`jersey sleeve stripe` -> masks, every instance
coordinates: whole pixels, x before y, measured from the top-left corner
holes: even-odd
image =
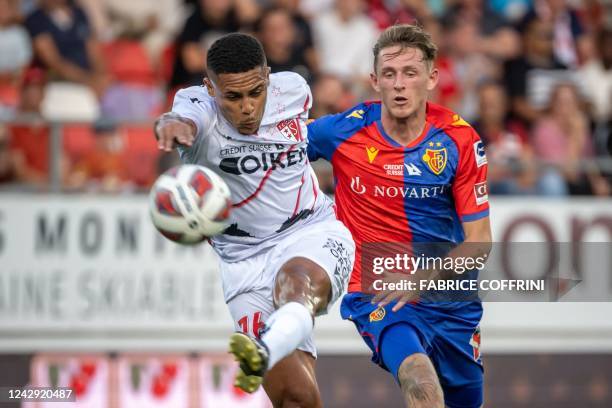
[[[462,221],[465,222],[475,221],[486,217],[489,216],[489,210],[488,208],[486,209],[475,213],[462,215],[460,216]]]

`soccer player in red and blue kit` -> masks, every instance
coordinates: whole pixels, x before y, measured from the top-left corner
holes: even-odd
[[[374,48],[374,71],[371,75],[372,84],[382,101],[362,103],[341,114],[323,117],[309,124],[309,160],[324,158],[332,163],[336,184],[335,194],[338,218],[349,228],[357,245],[356,261],[341,309],[342,317],[352,321],[373,353],[373,361],[392,373],[400,385],[408,407],[426,407],[475,408],[483,405],[483,371],[479,348],[482,307],[479,300],[459,302],[428,302],[413,298],[414,293],[398,291],[372,295],[365,286],[366,276],[372,273],[361,261],[365,246],[380,243],[449,243],[453,248],[446,256],[479,256],[489,251],[491,239],[486,181],[487,163],[482,142],[472,127],[452,111],[427,101],[428,95],[437,85],[438,72],[434,65],[437,50],[429,35],[419,27],[411,25],[395,25],[383,32]]]

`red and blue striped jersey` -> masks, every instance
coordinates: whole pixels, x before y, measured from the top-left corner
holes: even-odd
[[[421,135],[408,146],[399,145],[385,133],[381,121],[381,102],[365,102],[341,114],[322,117],[308,126],[308,156],[311,161],[323,158],[332,163],[335,181],[335,198],[338,217],[351,231],[357,247],[355,267],[349,284],[349,292],[360,291],[361,283],[360,257],[362,244],[370,243],[413,242],[438,242],[460,243],[465,239],[461,221],[474,221],[488,216],[489,210],[486,182],[487,162],[482,142],[473,128],[458,115],[448,109],[431,103],[427,104],[426,125]]]

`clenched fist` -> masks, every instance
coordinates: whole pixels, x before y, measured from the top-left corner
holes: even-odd
[[[155,135],[157,139],[159,149],[168,152],[172,151],[177,145],[181,145],[190,147],[193,143],[196,135],[196,126],[191,120],[184,118],[175,113],[164,113],[156,122],[154,128]]]

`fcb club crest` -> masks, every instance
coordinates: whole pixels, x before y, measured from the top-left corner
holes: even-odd
[[[446,166],[447,162],[447,148],[435,149],[429,149],[429,148],[425,150],[425,154],[423,155],[422,160],[427,164],[429,168],[434,174],[438,175],[442,173]]]
[[[378,308],[370,313],[369,317],[369,321],[371,322],[375,322],[380,321],[385,317],[386,313],[385,309],[382,307],[378,307]]]
[[[283,120],[279,122],[276,126],[283,136],[290,140],[301,141],[299,124],[297,118],[292,120]]]

